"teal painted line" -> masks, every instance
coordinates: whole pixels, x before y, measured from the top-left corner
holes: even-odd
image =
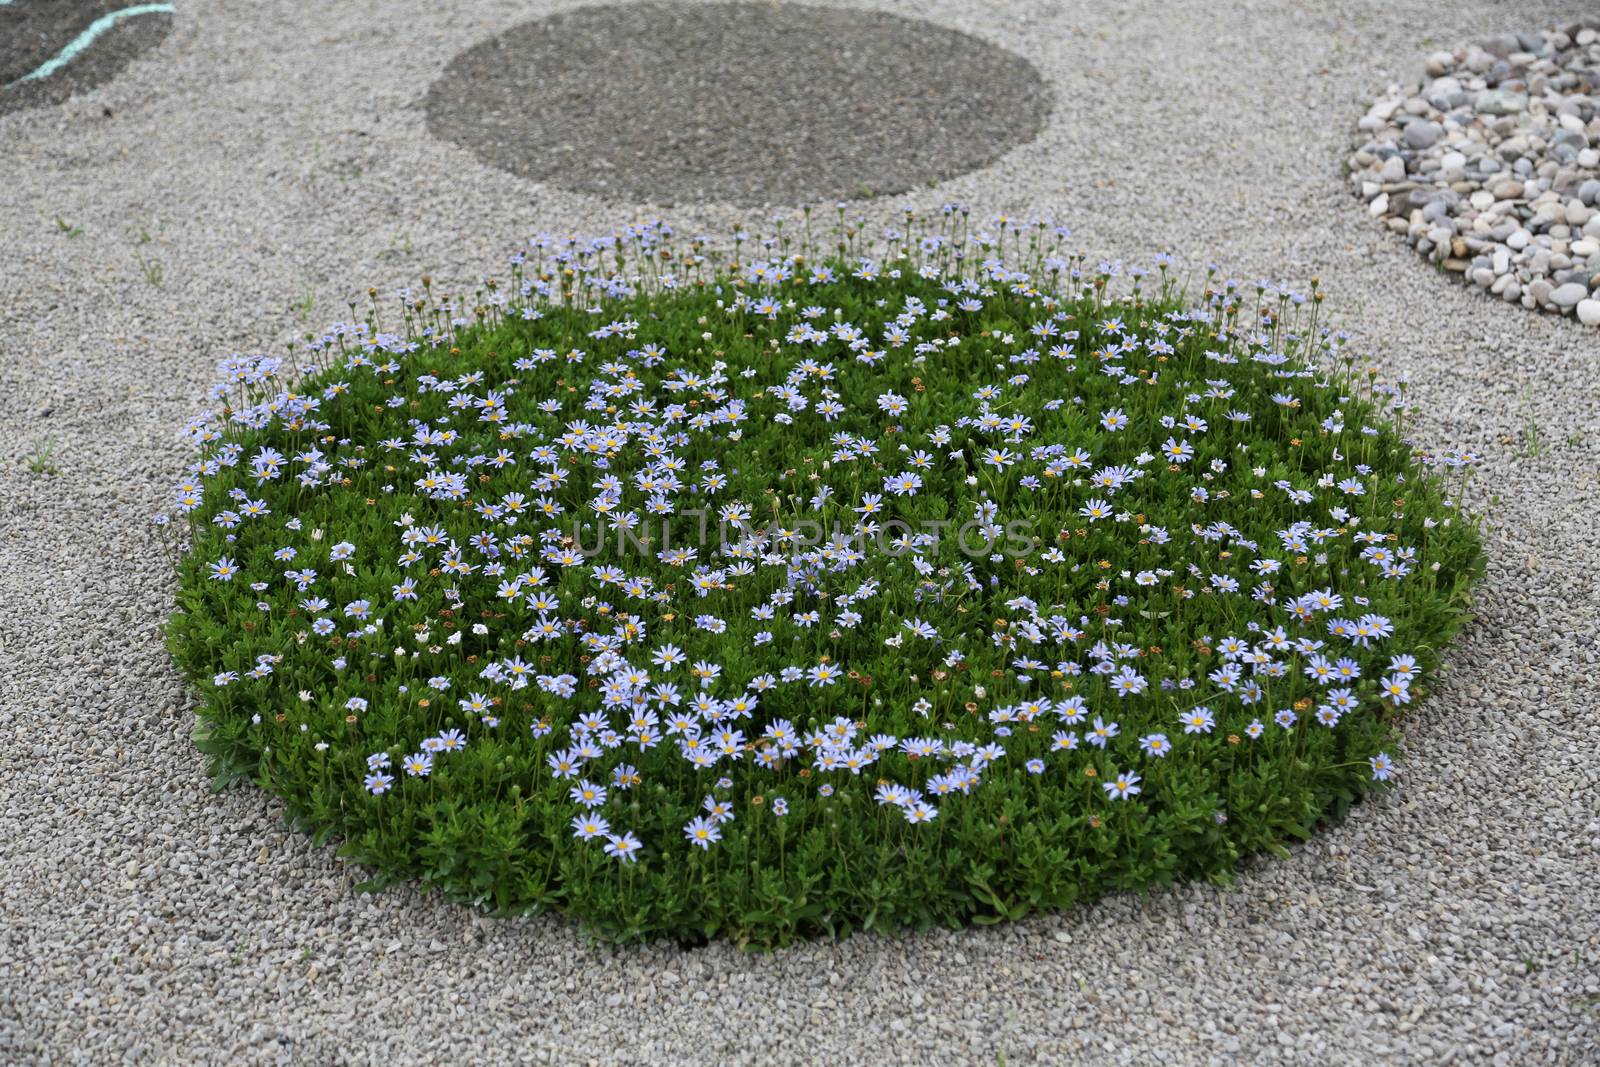
[[[97,19],[55,56],[35,70],[11,83],[15,84],[47,77],[68,63],[103,33],[121,20],[139,15],[155,13],[173,13],[175,9],[172,3],[151,3],[137,5],[106,14]],[[0,0],[7,3],[11,0]]]

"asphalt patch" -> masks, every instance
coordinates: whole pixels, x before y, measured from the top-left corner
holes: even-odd
[[[434,135],[469,150],[486,163],[529,179],[599,196],[659,204],[722,203],[746,206],[811,203],[898,193],[980,168],[1039,133],[1051,108],[1050,91],[1037,70],[1020,56],[961,32],[893,14],[784,4],[640,4],[583,8],[524,23],[458,54],[426,94],[427,125]]]
[[[137,0],[13,0],[8,4],[0,4],[0,114],[28,107],[51,106],[112,79],[133,57],[159,44],[171,30],[173,19],[170,13],[152,12],[124,18],[109,26],[72,59],[47,76],[27,81],[20,81],[49,62],[101,17],[139,4]]]

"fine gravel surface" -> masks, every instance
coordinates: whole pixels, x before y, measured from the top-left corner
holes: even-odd
[[[1039,133],[1049,109],[1050,93],[1037,70],[1015,53],[921,19],[870,11],[768,3],[640,3],[591,7],[526,22],[460,54],[428,91],[427,109],[430,131],[515,174],[582,192],[679,205],[714,201],[754,206],[894,194],[975,169]]]
[[[1412,717],[1402,786],[1282,859],[1258,861],[1228,889],[1192,885],[990,928],[801,945],[766,957],[710,948],[592,946],[562,917],[502,922],[408,891],[355,895],[361,873],[286,828],[273,801],[252,787],[213,797],[189,735],[194,716],[158,635],[173,587],[161,540],[150,523],[187,456],[175,437],[228,352],[274,350],[300,330],[340,317],[357,292],[435,278],[470,283],[529,232],[601,229],[651,216],[648,204],[597,199],[509,175],[427,133],[426,88],[462,50],[563,5],[517,0],[350,0],[339,5],[224,0],[188,6],[167,40],[90,94],[0,120],[0,831],[0,1063],[1001,1063],[1600,1063],[1599,771],[1600,349],[1590,328],[1483,300],[1430,269],[1350,198],[1340,170],[1354,121],[1388,82],[1418,75],[1426,52],[1500,31],[1564,25],[1589,4],[1455,0],[1216,3],[919,0],[874,8],[926,19],[1018,53],[1039,69],[1056,102],[1041,135],[978,171],[908,195],[923,207],[961,198],[984,210],[1049,211],[1071,221],[1084,248],[1136,260],[1165,243],[1196,267],[1215,261],[1237,277],[1321,278],[1337,317],[1371,349],[1385,377],[1409,379],[1417,437],[1486,457],[1466,496],[1486,514],[1491,561],[1478,622],[1452,651],[1445,683]],[[726,233],[767,213],[688,205],[668,213],[680,232]],[[886,220],[906,197],[865,205]]]

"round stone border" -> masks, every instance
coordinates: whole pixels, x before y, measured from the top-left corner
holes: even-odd
[[[1498,35],[1471,46],[1429,54],[1424,65],[1425,79],[1408,87],[1392,85],[1359,122],[1360,146],[1348,161],[1349,180],[1371,213],[1433,263],[1509,303],[1574,316],[1587,325],[1600,325],[1600,17],[1588,17],[1562,30]]]
[[[580,8],[522,23],[457,55],[426,94],[428,129],[488,164],[519,176],[610,199],[657,204],[724,203],[742,206],[793,205],[898,193],[978,169],[1040,133],[1051,107],[1051,92],[1036,68],[1020,56],[959,31],[890,13],[788,4],[637,4]]]

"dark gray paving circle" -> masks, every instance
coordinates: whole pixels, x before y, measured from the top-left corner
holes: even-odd
[[[981,167],[1039,133],[1050,107],[1049,90],[1031,63],[999,47],[936,24],[883,13],[782,4],[639,4],[582,8],[519,25],[458,55],[427,93],[429,130],[497,167],[524,177],[591,194],[661,204],[720,202],[748,206],[815,202],[899,192]]]
[[[172,28],[171,3],[151,3],[135,0],[0,0],[0,114],[28,107],[52,105],[109,80],[134,57],[160,43]]]

